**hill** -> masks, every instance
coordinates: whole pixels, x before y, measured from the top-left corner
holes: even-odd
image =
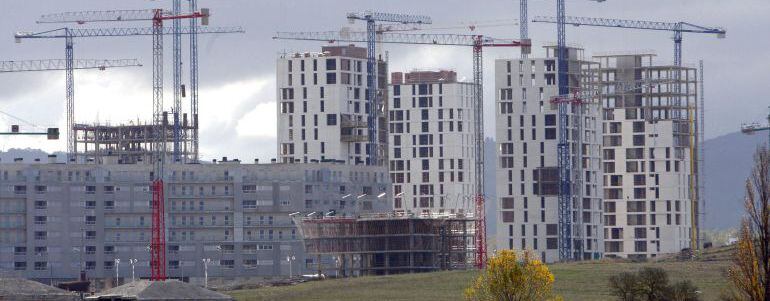
[[[12,162],[16,158],[23,158],[24,162],[32,162],[36,159],[39,159],[43,162],[47,162],[47,156],[50,154],[39,149],[26,148],[24,149],[11,148],[6,151],[0,151],[0,163],[5,163]],[[66,154],[62,152],[55,152],[58,162],[66,162]]]
[[[478,271],[449,271],[443,272],[373,277],[364,277],[307,282],[291,286],[269,287],[228,292],[237,300],[242,301],[275,300],[287,301],[336,300],[386,300],[390,301],[407,300],[463,300],[463,291],[476,276]],[[667,270],[672,280],[689,279],[703,292],[703,300],[718,300],[721,291],[727,287],[724,271],[728,266],[728,249],[722,248],[705,253],[701,260],[684,262],[670,259],[646,263],[636,263],[625,261],[610,260],[579,263],[551,264],[549,267],[556,277],[555,291],[566,300],[616,300],[609,294],[608,281],[609,277],[625,271],[632,271],[645,267],[660,267]]]
[[[737,227],[743,212],[744,185],[753,165],[753,155],[757,147],[767,143],[767,136],[763,134],[747,135],[737,132],[706,140],[704,144],[705,199],[705,214],[704,228],[713,229],[724,229]]]

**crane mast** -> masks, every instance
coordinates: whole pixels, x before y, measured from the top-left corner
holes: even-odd
[[[193,128],[191,143],[192,162],[197,163],[199,159],[199,135],[198,112],[198,51],[197,36],[198,22],[197,18],[191,18],[189,27],[191,29],[189,37],[189,41],[190,47],[189,51],[190,61],[190,113],[190,122]],[[189,0],[189,13],[197,12],[197,0]]]
[[[367,11],[362,13],[351,13],[347,14],[347,18],[352,21],[357,20],[362,20],[366,22],[367,64],[367,100],[369,104],[369,111],[367,116],[368,126],[368,145],[367,150],[369,155],[366,164],[378,166],[382,164],[379,157],[381,150],[379,146],[379,119],[381,110],[380,105],[382,103],[380,99],[382,93],[378,93],[377,64],[376,58],[377,30],[375,22],[385,22],[407,24],[431,24],[432,22],[429,16],[408,15]]]

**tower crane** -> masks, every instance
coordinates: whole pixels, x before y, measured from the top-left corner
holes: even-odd
[[[17,32],[14,36],[18,44],[27,39],[65,39],[65,62],[72,65],[74,61],[74,54],[73,39],[78,38],[111,37],[152,36],[153,32],[153,27],[133,28],[65,28],[67,27],[38,32]],[[76,148],[74,136],[74,108],[75,104],[74,93],[74,75],[71,67],[65,67],[67,127],[67,150],[68,162],[75,158]],[[206,34],[229,33],[244,33],[243,29],[239,27],[200,27],[192,28],[183,26],[180,30],[181,34],[190,34],[197,33]],[[168,35],[173,34],[172,28],[162,28],[162,35]]]
[[[559,241],[558,248],[560,261],[568,260],[572,258],[572,220],[570,208],[572,203],[572,186],[571,153],[569,147],[567,128],[569,116],[570,103],[561,101],[558,105],[559,127],[559,138],[557,148],[557,158],[559,174],[558,213],[558,233]],[[570,93],[568,79],[568,55],[566,45],[566,38],[565,17],[566,11],[565,4],[565,0],[556,0],[557,45],[556,49],[557,59],[557,75],[558,91],[559,95],[565,95]],[[527,5],[526,0],[521,0],[520,7],[522,16],[526,17],[527,11]],[[602,2],[607,0],[591,0],[589,1]],[[522,30],[522,33],[529,35],[526,30]]]
[[[199,134],[198,111],[198,49],[197,38],[198,18],[189,18],[189,27],[191,30],[189,38],[190,79],[190,111],[191,123],[193,128],[192,132],[191,147],[192,159],[193,163],[198,163],[199,157]],[[189,12],[191,13],[197,11],[197,0],[189,0]]]
[[[394,33],[384,33],[379,35],[379,43],[448,46],[459,46],[472,47],[473,51],[474,111],[474,125],[475,141],[474,154],[476,163],[474,167],[475,175],[475,213],[476,219],[475,223],[476,231],[475,241],[476,253],[475,264],[480,268],[484,267],[487,255],[486,248],[485,205],[483,190],[484,182],[483,173],[484,169],[483,152],[484,139],[483,130],[483,70],[482,51],[484,47],[524,47],[531,46],[531,42],[527,40],[498,39],[479,35],[441,34],[416,34]],[[369,32],[331,32],[278,32],[273,39],[324,41],[331,43],[338,42],[369,42]]]
[[[718,27],[712,27],[697,25],[686,22],[663,22],[636,20],[631,20],[587,17],[579,17],[569,16],[565,18],[565,24],[577,26],[588,26],[618,28],[665,31],[670,31],[674,33],[674,65],[680,67],[682,63],[682,43],[683,33],[692,33],[713,34],[720,38],[726,38],[726,30]],[[557,21],[553,17],[541,16],[537,16],[533,18],[533,22],[546,23],[556,23]]]
[[[81,24],[93,22],[145,21],[153,21],[153,32],[158,31],[157,36],[153,34],[153,57],[162,57],[162,29],[164,20],[171,20],[173,24],[172,28],[173,52],[172,58],[173,66],[173,126],[173,162],[181,161],[180,155],[181,143],[181,126],[180,122],[182,89],[181,80],[181,19],[202,19],[202,25],[208,25],[209,10],[204,8],[199,11],[193,11],[185,15],[181,15],[181,0],[174,0],[172,12],[160,9],[146,10],[118,10],[71,12],[42,15],[37,23],[74,23]],[[161,83],[160,87],[162,90],[162,67],[158,70],[154,65],[153,71],[160,71],[159,78],[154,77],[154,81],[158,79]],[[197,35],[197,31],[190,34]]]
[[[359,13],[348,13],[347,17],[350,22],[357,20],[361,20],[366,22],[367,29],[366,34],[367,52],[367,99],[369,103],[368,125],[369,151],[368,165],[380,165],[379,158],[379,122],[380,104],[377,84],[376,59],[376,52],[377,34],[376,22],[382,22],[408,24],[428,24],[432,23],[431,18],[427,16],[396,14],[367,11]]]
[[[104,70],[108,68],[127,67],[138,67],[143,66],[135,59],[104,60],[90,59],[84,59],[69,61],[62,59],[47,59],[43,60],[0,61],[0,73],[24,72],[43,71],[68,70],[68,66],[72,69],[93,69]],[[49,140],[59,140],[59,128],[48,128],[46,132],[20,132],[18,125],[12,125],[11,132],[0,133],[0,135],[47,135]],[[3,113],[20,121],[21,120],[9,114]]]
[[[726,37],[726,32],[723,28],[698,25],[686,22],[662,22],[639,20],[633,20],[602,18],[564,16],[560,16],[561,20],[545,16],[538,16],[533,19],[533,22],[547,23],[568,24],[576,26],[584,25],[588,26],[646,30],[667,31],[673,32],[674,48],[674,65],[677,69],[674,73],[674,79],[679,80],[681,77],[682,55],[682,42],[684,33],[690,33],[713,34],[721,39]],[[691,229],[692,233],[691,250],[696,250],[699,246],[697,240],[699,229],[696,216],[698,212],[693,212]],[[695,176],[690,179],[695,182],[690,184],[691,194],[693,198],[693,209],[698,208],[698,197],[696,192],[692,191],[698,184],[700,180],[700,176]],[[699,128],[697,124],[703,121],[693,120],[695,113],[688,109],[690,118],[690,126],[692,130],[698,130]],[[691,167],[695,165],[697,155],[691,142],[690,150],[691,156]],[[679,94],[681,91],[681,85],[674,85],[673,89],[676,94],[677,102],[679,104]],[[693,140],[693,131],[690,132],[691,140]],[[697,104],[695,109],[697,112]]]
[[[151,256],[151,281],[164,281],[166,277],[166,258],[165,219],[164,170],[166,155],[166,130],[167,118],[163,110],[163,38],[164,32],[163,21],[168,20],[193,19],[202,18],[202,25],[208,25],[209,10],[194,11],[186,15],[178,15],[159,9],[151,10],[124,10],[102,11],[72,12],[44,16],[40,21],[47,23],[74,23],[117,21],[129,21],[152,20],[153,26],[151,27],[153,59],[153,120],[155,127],[154,141],[153,146],[155,154],[153,162],[152,205],[153,218],[152,225],[152,239],[150,248]],[[178,117],[179,111],[175,111],[174,144],[174,155],[176,161],[178,154]],[[182,28],[172,28],[171,35],[178,35],[182,33]],[[175,104],[175,110],[182,106]]]

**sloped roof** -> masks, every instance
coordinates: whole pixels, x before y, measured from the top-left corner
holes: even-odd
[[[122,300],[164,300],[168,301],[183,300],[207,300],[216,301],[223,300],[232,301],[233,299],[229,296],[219,293],[191,284],[175,280],[157,281],[139,280],[106,290],[86,298],[86,300],[111,300],[115,299]]]
[[[0,278],[0,300],[33,300],[56,301],[74,301],[78,299],[77,293],[70,292],[34,281],[20,278]]]

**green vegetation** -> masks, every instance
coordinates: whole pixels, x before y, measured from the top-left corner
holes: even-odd
[[[384,300],[388,301],[409,300],[463,300],[463,291],[479,274],[475,271],[452,271],[431,273],[375,277],[366,277],[309,282],[291,286],[271,287],[227,292],[240,301],[273,300],[285,301],[325,300]],[[594,262],[558,264],[549,265],[550,271],[555,275],[554,292],[567,300],[617,300],[612,295],[609,286],[609,278],[622,272],[635,272],[644,267],[658,267],[666,270],[672,282],[688,279],[703,292],[701,300],[719,300],[720,293],[729,285],[724,272],[730,264],[727,257],[730,253],[725,249],[721,248],[705,254],[700,261],[688,262],[679,262],[672,259],[646,263],[635,263],[624,261],[603,260]]]

